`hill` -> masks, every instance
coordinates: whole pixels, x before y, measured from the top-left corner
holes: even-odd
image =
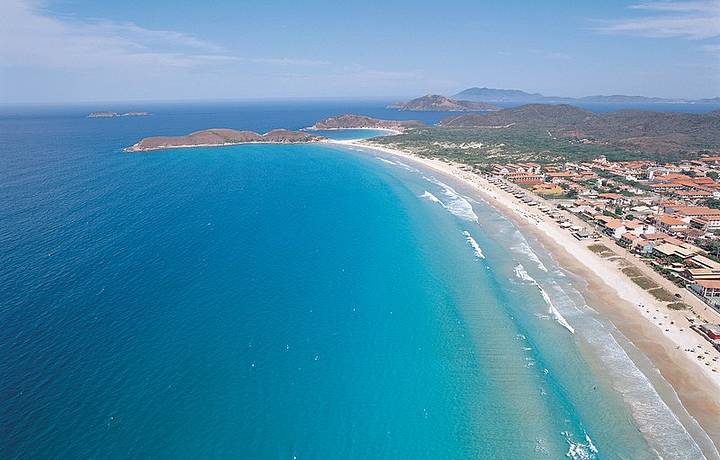
[[[487,111],[498,110],[499,108],[489,103],[451,99],[440,95],[428,95],[408,101],[404,103],[389,104],[388,108],[410,111],[441,111],[454,112],[477,111]]]
[[[720,111],[701,114],[631,110],[623,110],[605,113],[594,113],[568,105],[530,104],[485,114],[471,114],[445,118],[438,125],[448,127],[504,128],[547,131],[550,136],[578,138],[587,142],[606,143],[635,151],[663,153],[674,151],[685,151],[690,152],[706,149],[720,149]]]
[[[558,96],[547,96],[537,93],[530,93],[519,90],[514,90],[472,87],[451,96],[456,99],[494,103],[511,103],[518,104],[541,103],[564,103],[568,104],[577,103],[608,104],[650,104],[659,103],[716,104],[720,105],[720,98],[713,98],[693,100],[689,99],[674,99],[654,97],[619,95],[598,95],[575,98]]]
[[[389,129],[402,131],[409,128],[426,126],[423,122],[416,120],[390,120],[378,119],[362,115],[350,114],[345,114],[339,116],[331,117],[318,121],[310,128],[319,130],[328,129],[357,129],[361,128],[382,129]]]
[[[171,148],[234,145],[248,143],[302,143],[322,141],[324,137],[309,133],[279,129],[274,130],[262,135],[252,131],[241,131],[223,128],[217,128],[198,131],[185,136],[158,136],[144,138],[132,146],[124,150],[128,152],[135,152],[148,151]]]
[[[488,88],[484,87],[483,88],[473,87],[462,91],[452,96],[454,99],[463,99],[473,101],[477,101],[507,103],[527,103],[541,101],[546,97],[538,93],[529,93],[519,90],[512,90]]]

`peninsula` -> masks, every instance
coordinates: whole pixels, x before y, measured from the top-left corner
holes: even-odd
[[[413,99],[407,102],[391,104],[386,108],[396,109],[406,111],[433,111],[458,112],[481,111],[491,111],[500,110],[497,106],[484,102],[451,99],[447,97],[439,95],[427,95],[425,96]]]
[[[403,132],[407,129],[425,127],[425,123],[417,120],[394,120],[378,119],[362,115],[348,114],[326,118],[315,123],[310,129],[321,130],[344,129],[385,129]]]
[[[318,142],[326,139],[325,137],[310,133],[280,129],[276,129],[264,134],[251,131],[242,131],[224,128],[215,128],[195,132],[184,136],[159,136],[143,138],[135,144],[125,149],[126,152],[139,152],[175,148],[185,148],[209,146],[223,146],[254,143],[277,143],[281,144]]]

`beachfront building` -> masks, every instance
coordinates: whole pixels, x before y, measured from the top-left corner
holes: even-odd
[[[665,242],[654,247],[653,249],[653,253],[659,256],[664,257],[676,257],[683,260],[686,260],[699,253],[699,248],[695,249],[674,244]]]
[[[531,185],[540,184],[544,182],[543,177],[533,173],[518,172],[514,173],[511,173],[506,176],[508,180],[519,185]]]
[[[720,280],[699,280],[690,286],[691,290],[701,297],[710,301],[714,304],[720,297]]]

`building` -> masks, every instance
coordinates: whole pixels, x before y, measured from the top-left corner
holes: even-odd
[[[678,218],[668,215],[663,215],[656,219],[656,223],[659,229],[664,232],[676,232],[680,230],[688,228],[688,224],[684,221]]]
[[[720,296],[720,280],[699,280],[690,286],[691,289],[700,296],[707,299],[717,300]]]
[[[517,184],[524,185],[532,185],[539,184],[544,182],[542,176],[536,175],[538,174],[519,172],[514,173],[507,174],[507,179],[512,182]]]
[[[692,257],[698,253],[698,251],[691,248],[681,246],[666,242],[658,245],[653,248],[653,253],[662,256],[670,257],[671,256],[677,257],[684,260],[688,259]]]

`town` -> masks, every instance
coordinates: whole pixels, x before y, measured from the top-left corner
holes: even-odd
[[[589,249],[603,257],[624,261],[634,258],[720,313],[720,181],[720,157],[708,156],[676,164],[660,164],[648,160],[612,162],[602,156],[590,162],[553,164],[519,163],[484,165],[481,172],[493,182],[529,206],[535,206],[580,240],[589,240]],[[625,263],[622,271],[635,283],[674,310],[695,310],[683,301],[677,291],[660,285],[632,264]],[[720,350],[720,326],[688,317],[692,328]]]

